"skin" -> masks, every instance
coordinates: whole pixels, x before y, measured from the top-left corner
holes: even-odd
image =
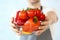
[[[50,11],[46,13],[46,17],[45,21],[42,22],[41,25],[44,25],[39,27],[40,30],[36,31],[36,35],[40,35],[48,28],[49,24],[51,25],[52,24],[56,22],[57,22],[58,19],[55,11]],[[40,8],[41,4],[40,5],[40,0],[27,0],[29,5],[27,6],[30,8]],[[11,26],[12,30],[18,34],[18,35],[22,35],[22,31],[21,33],[18,27],[17,29],[15,24],[14,26],[14,23],[12,23],[13,18],[11,21]]]
[[[28,0],[28,2],[34,5],[35,4],[39,2],[41,0]]]

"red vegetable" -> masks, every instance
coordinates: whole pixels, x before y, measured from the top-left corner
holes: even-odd
[[[23,26],[23,31],[31,33],[36,30],[38,30],[38,28],[40,25],[40,21],[36,21],[35,23],[33,18],[30,18],[30,19],[26,21],[26,22]]]
[[[41,10],[37,9],[36,12],[36,16],[39,17],[42,12]]]
[[[41,21],[44,21],[45,19],[45,15],[42,13],[41,13],[38,19]]]
[[[37,9],[32,9],[34,10],[30,9],[32,10],[25,10],[19,11],[17,12],[15,20],[14,20],[16,25],[21,26],[22,26],[23,31],[25,32],[32,33],[34,31],[38,30],[38,28],[40,25],[41,24],[40,21],[44,21],[45,20],[45,16],[42,12],[41,10]]]
[[[26,12],[27,11],[18,11],[16,15],[15,22],[15,24],[19,25],[17,26],[22,26],[26,21],[28,18]]]
[[[26,11],[22,10],[24,11],[19,12],[19,18],[22,19],[26,19],[27,18],[27,14]]]
[[[27,13],[30,18],[33,18],[35,15],[34,11],[35,13],[35,10],[27,10]]]

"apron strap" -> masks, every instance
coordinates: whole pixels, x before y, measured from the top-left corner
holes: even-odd
[[[40,6],[41,10],[43,10],[43,6]]]

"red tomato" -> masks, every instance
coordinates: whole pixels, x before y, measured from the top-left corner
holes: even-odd
[[[42,11],[38,9],[36,11],[36,16],[39,17]]]
[[[27,10],[27,13],[30,18],[33,18],[35,15],[34,11],[35,13],[35,10]]]
[[[27,18],[27,14],[26,11],[23,11],[19,12],[19,18],[22,19],[26,19]]]
[[[41,13],[38,19],[42,21],[46,20],[45,19],[45,15],[42,13]]]
[[[16,24],[19,26],[25,25],[23,24],[27,21],[20,19],[18,20],[17,20]]]
[[[28,19],[26,12],[27,11],[18,11],[16,15],[15,21],[15,25],[16,24],[20,26],[22,25],[27,21],[25,20],[29,20]]]
[[[26,21],[27,22],[23,25],[22,29],[23,27],[23,31],[28,32],[29,32],[29,33],[34,31],[37,30],[40,25],[40,21],[37,21],[36,24],[32,18],[30,18],[30,19]]]

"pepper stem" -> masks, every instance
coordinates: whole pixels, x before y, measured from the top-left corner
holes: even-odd
[[[33,19],[33,20],[35,24],[38,20],[38,19],[35,15]]]

